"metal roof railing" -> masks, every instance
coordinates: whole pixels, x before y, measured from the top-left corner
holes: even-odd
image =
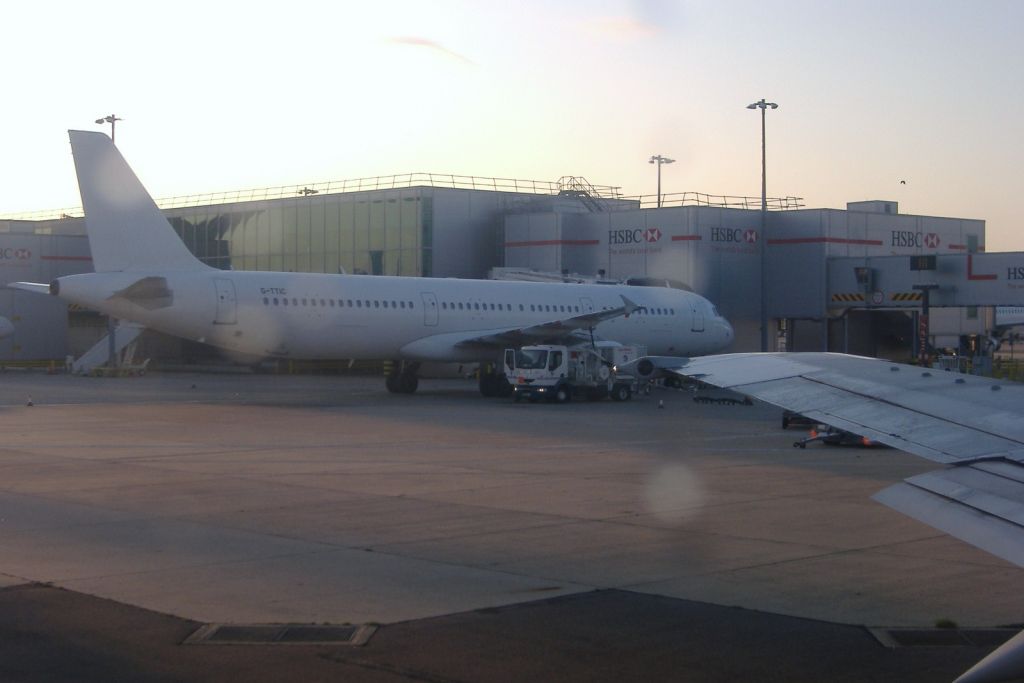
[[[619,198],[620,187],[592,185],[582,178],[566,176],[555,182],[546,181],[418,172],[383,176],[378,176],[313,183],[174,196],[154,200],[158,207],[166,209],[314,196],[368,191],[428,187],[477,190],[542,195],[557,195],[565,191],[567,178],[574,187],[584,185],[592,195],[601,198]],[[19,220],[36,221],[83,217],[83,211],[80,207],[0,215],[0,220]]]
[[[333,194],[418,187],[430,187],[548,195],[557,195],[562,189],[561,182],[430,173],[408,173],[394,175],[369,177],[305,184],[181,196],[156,200],[159,207],[166,208],[280,199],[321,194]],[[595,190],[609,196],[616,196],[619,188],[599,185]]]
[[[325,182],[174,196],[154,200],[160,209],[168,209],[306,197],[368,191],[428,187],[478,190],[539,195],[570,195],[597,201],[602,210],[625,210],[638,208],[654,208],[658,206],[657,195],[622,196],[618,186],[595,186],[578,176],[563,176],[557,182],[430,173],[408,173],[385,176],[377,176]],[[700,206],[724,208],[761,209],[761,197],[721,195],[696,192],[662,194],[661,207]],[[36,221],[79,218],[84,215],[81,207],[0,215],[0,220]],[[804,208],[803,197],[767,197],[767,209],[775,211]],[[607,199],[626,200],[608,203],[601,201]]]
[[[696,192],[662,194],[661,207],[700,206],[721,208],[760,209],[762,201],[761,197],[718,195]],[[768,210],[777,211],[799,209],[805,206],[802,197],[786,196],[788,197],[766,197],[766,205]],[[656,208],[658,205],[657,194],[632,196],[623,198],[639,202],[640,208]]]

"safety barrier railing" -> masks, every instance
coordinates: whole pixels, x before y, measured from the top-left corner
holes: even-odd
[[[657,195],[622,196],[619,186],[595,186],[579,176],[565,176],[554,182],[546,181],[430,173],[409,173],[313,183],[174,196],[155,200],[159,208],[166,209],[313,196],[378,190],[401,189],[421,186],[541,195],[572,195],[593,202],[602,210],[625,210],[658,207]],[[700,206],[724,208],[761,209],[761,197],[721,195],[698,192],[663,193],[661,207]],[[84,211],[79,207],[0,215],[0,220],[19,221],[39,221],[82,217]],[[767,197],[766,204],[768,210],[777,211],[797,209],[805,206],[801,197]],[[611,199],[624,201],[604,201]]]
[[[567,176],[555,182],[534,180],[431,173],[408,173],[312,183],[184,195],[155,199],[156,204],[162,209],[167,209],[302,197],[368,191],[428,187],[477,190],[542,195],[559,195],[570,186],[583,189],[592,198],[618,198],[620,187],[593,185],[581,177]],[[16,220],[35,221],[82,217],[84,211],[79,207],[0,215],[0,220]]]
[[[661,207],[698,206],[704,206],[720,208],[733,208],[755,210],[761,209],[762,201],[761,196],[744,196],[718,195],[699,192],[663,193]],[[767,197],[765,203],[768,210],[775,211],[799,209],[805,207],[802,197],[788,196],[784,197]],[[656,194],[624,197],[623,199],[631,200],[639,203],[640,208],[654,208],[658,206],[658,198]]]

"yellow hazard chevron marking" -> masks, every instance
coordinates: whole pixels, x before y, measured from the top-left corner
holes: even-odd
[[[893,293],[891,296],[891,301],[918,301],[922,300],[923,294],[920,292],[901,292],[897,293]]]
[[[865,301],[865,297],[863,293],[845,293],[841,294],[837,293],[832,295],[831,300],[834,302],[861,302]]]

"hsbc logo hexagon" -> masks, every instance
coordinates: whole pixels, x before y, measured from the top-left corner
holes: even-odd
[[[749,229],[744,232],[743,237],[744,242],[751,244],[756,244],[758,239],[757,230]]]
[[[657,242],[660,238],[662,234],[659,228],[649,228],[644,231],[643,236],[644,240],[650,243]]]
[[[939,236],[934,233],[929,233],[924,236],[923,244],[927,248],[936,248],[940,245],[940,240]]]

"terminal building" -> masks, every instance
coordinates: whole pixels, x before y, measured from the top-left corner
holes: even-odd
[[[653,198],[623,198],[615,187],[595,187],[575,176],[547,182],[415,174],[398,176],[162,200],[157,201],[189,249],[203,262],[220,269],[370,274],[483,279],[494,269],[584,274],[598,280],[688,287],[713,301],[736,328],[735,351],[759,350],[763,304],[769,350],[834,350],[906,360],[913,356],[919,292],[883,292],[862,281],[836,292],[835,268],[853,271],[858,259],[923,255],[967,255],[985,252],[984,220],[901,214],[895,201],[850,202],[845,210],[805,208],[797,198],[771,199],[763,213],[760,198],[720,197],[689,193]],[[0,219],[0,284],[16,281],[48,282],[57,277],[92,270],[88,244],[80,209]],[[15,333],[0,342],[0,362],[11,363],[78,357],[106,335],[106,320],[91,311],[70,309],[58,299],[0,288],[0,312],[14,323]],[[991,314],[985,307],[954,306],[932,311],[928,336],[932,346],[965,350],[992,327]],[[146,353],[172,361],[216,353],[197,344],[145,333]]]

